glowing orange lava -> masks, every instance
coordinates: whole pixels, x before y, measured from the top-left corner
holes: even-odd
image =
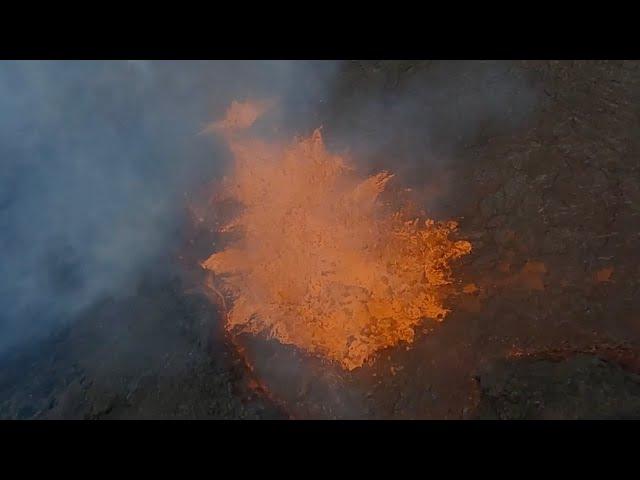
[[[215,274],[216,291],[228,300],[227,329],[232,332],[266,333],[279,341],[335,361],[349,370],[362,366],[378,350],[413,340],[415,327],[425,318],[443,319],[446,313],[438,287],[451,283],[450,261],[471,252],[471,243],[464,241],[451,241],[450,235],[458,226],[453,222],[439,222],[411,216],[408,208],[395,207],[381,198],[393,175],[383,172],[368,178],[361,178],[347,160],[326,150],[319,129],[308,138],[298,139],[289,144],[271,143],[249,137],[245,131],[266,109],[266,105],[234,102],[223,120],[212,125],[209,130],[221,133],[227,140],[235,160],[232,170],[221,186],[221,198],[231,199],[242,206],[242,212],[221,231],[241,233],[229,247],[210,256],[202,265]]]

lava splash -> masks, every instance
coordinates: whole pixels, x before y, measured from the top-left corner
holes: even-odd
[[[408,206],[385,197],[392,174],[384,171],[365,179],[348,160],[327,151],[320,131],[288,143],[269,142],[249,136],[247,130],[266,109],[265,103],[254,104],[233,102],[225,118],[207,129],[224,135],[234,156],[234,163],[230,173],[220,185],[217,198],[234,202],[241,207],[240,213],[220,231],[235,235],[226,248],[211,255],[201,266],[213,273],[216,291],[229,302],[225,328],[233,333],[265,333],[281,342],[336,362],[349,371],[361,366],[379,350],[414,340],[414,329],[426,318],[443,319],[447,313],[439,287],[452,283],[450,261],[471,252],[471,244],[466,241],[454,241],[450,237],[457,227],[455,222],[438,222],[414,215]]]

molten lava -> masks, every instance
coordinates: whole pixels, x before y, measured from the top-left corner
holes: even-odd
[[[239,233],[227,248],[210,256],[202,265],[213,273],[216,291],[228,300],[227,329],[231,332],[265,333],[281,342],[334,361],[349,370],[362,366],[378,350],[414,340],[414,330],[424,318],[442,319],[447,314],[439,287],[451,283],[450,261],[471,252],[470,242],[450,240],[450,235],[456,228],[455,222],[438,222],[413,216],[407,206],[400,207],[382,199],[393,174],[382,172],[368,178],[361,178],[347,160],[326,150],[320,130],[316,130],[309,138],[298,139],[288,144],[270,143],[249,137],[245,132],[267,107],[261,104],[234,102],[223,120],[208,129],[220,133],[227,139],[235,160],[231,173],[222,184],[219,197],[237,202],[242,208],[238,216],[220,231]]]

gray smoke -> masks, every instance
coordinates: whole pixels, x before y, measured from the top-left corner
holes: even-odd
[[[198,61],[168,62],[134,61],[0,61],[0,351],[42,336],[71,319],[74,314],[104,296],[126,294],[138,280],[141,273],[169,248],[181,223],[184,194],[222,172],[227,156],[226,148],[210,136],[197,134],[212,120],[220,117],[232,99],[280,97],[288,119],[306,116],[323,93],[322,86],[335,65],[331,63]]]
[[[209,135],[198,135],[207,124],[223,115],[231,100],[277,98],[281,106],[270,119],[292,133],[305,133],[323,124],[328,146],[347,147],[365,157],[381,156],[401,163],[383,165],[401,174],[403,170],[427,175],[434,161],[456,157],[456,150],[488,131],[505,131],[528,116],[535,98],[510,64],[474,62],[433,63],[426,68],[414,62],[384,62],[363,66],[357,62],[259,61],[54,61],[12,62],[0,62],[0,351],[46,334],[71,320],[76,313],[104,296],[129,293],[144,271],[169,249],[183,220],[183,196],[222,172],[229,157],[225,145]]]

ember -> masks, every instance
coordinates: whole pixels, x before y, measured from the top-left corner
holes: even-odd
[[[265,333],[281,342],[337,362],[348,371],[360,367],[381,349],[413,341],[415,328],[426,318],[442,320],[447,313],[440,287],[452,283],[449,262],[470,252],[471,244],[466,241],[453,241],[449,235],[457,229],[456,222],[437,222],[416,216],[409,206],[394,199],[383,201],[383,195],[393,175],[385,171],[363,179],[345,158],[331,154],[325,147],[320,130],[289,144],[270,143],[249,137],[245,132],[268,107],[267,103],[252,104],[234,102],[223,120],[207,129],[222,134],[229,143],[235,162],[231,173],[221,186],[218,198],[234,200],[243,207],[242,212],[220,231],[242,233],[229,247],[210,256],[202,265],[213,273],[216,294],[228,298],[227,329],[231,332]]]

